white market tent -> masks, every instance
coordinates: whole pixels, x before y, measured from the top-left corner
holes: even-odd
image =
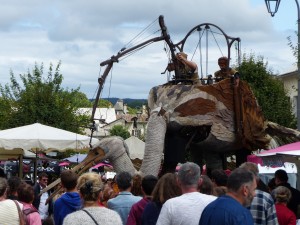
[[[300,186],[300,157],[299,159],[300,153],[300,142],[297,142],[288,144],[272,149],[263,151],[254,155],[248,156],[248,161],[253,162],[264,166],[259,166],[260,172],[270,173],[274,173],[276,170],[280,169],[284,169],[287,173],[291,173],[295,174],[296,178],[295,185],[298,189]],[[276,164],[280,164],[281,167],[280,167]]]
[[[78,134],[60,129],[40,124],[41,123],[34,123],[34,124],[3,130],[0,131],[0,158],[12,158],[13,155],[18,157],[21,161],[23,158],[25,153],[29,150],[37,152],[47,152],[55,150],[60,151],[64,151],[68,149],[80,149],[89,148],[90,137]],[[91,144],[94,145],[98,142],[98,139],[93,138]],[[20,167],[20,171],[22,174],[22,170]]]
[[[19,148],[25,150],[33,150],[44,151],[44,152],[53,150],[64,151],[67,149],[78,149],[89,148],[90,137],[71,132],[56,128],[40,124],[41,123],[35,123],[33,124],[19,127],[0,131],[0,148],[8,150]],[[92,140],[92,145],[96,144],[99,140],[94,138]]]
[[[144,156],[145,143],[141,140],[138,138],[134,136],[132,136],[125,140],[125,142],[129,149],[129,151],[130,159],[135,160],[133,159],[138,159],[142,160]]]

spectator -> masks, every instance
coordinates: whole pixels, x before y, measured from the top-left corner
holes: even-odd
[[[9,186],[7,195],[7,199],[16,200],[18,200],[18,195],[17,191],[19,187],[21,184],[21,179],[18,177],[14,176],[8,179],[8,186]]]
[[[135,196],[130,192],[132,187],[132,176],[127,172],[122,172],[116,175],[116,182],[120,191],[120,193],[114,198],[110,199],[107,203],[108,208],[113,210],[117,212],[120,216],[124,225],[127,223],[127,219],[132,205],[142,199],[143,198],[139,196]]]
[[[161,210],[162,206],[167,200],[181,195],[181,190],[177,182],[177,178],[176,174],[170,173],[166,173],[160,178],[155,186],[153,191],[152,194],[152,199],[146,206],[143,212],[142,217],[142,225],[155,225],[156,223]]]
[[[204,175],[201,175],[201,182],[199,186],[199,189],[200,193],[206,194],[208,195],[212,195],[214,194],[214,190],[212,181],[211,180],[208,176]]]
[[[77,189],[79,190],[80,195],[83,202],[83,209],[72,213],[67,215],[63,221],[63,225],[87,225],[94,224],[117,225],[121,225],[122,223],[120,217],[117,213],[112,210],[108,209],[104,207],[99,207],[98,202],[100,198],[100,194],[102,187],[102,183],[101,179],[99,175],[95,173],[85,173],[79,177],[77,185]]]
[[[155,176],[151,175],[146,175],[142,180],[141,188],[143,195],[143,199],[136,203],[132,206],[128,216],[127,225],[141,225],[142,215],[143,212],[145,207],[150,201],[152,192],[156,184],[158,179]]]
[[[24,215],[25,219],[26,225],[40,225],[42,224],[40,215],[37,210],[32,204],[32,203],[34,199],[34,191],[32,186],[24,182],[20,184],[18,189],[17,192],[18,196],[18,200],[23,204],[23,208],[22,211]]]
[[[61,174],[61,182],[62,188],[64,188],[66,192],[54,202],[54,219],[55,225],[62,225],[63,223],[64,218],[69,214],[81,208],[81,200],[76,188],[77,182],[78,177],[76,173],[70,170],[64,170]]]
[[[110,199],[115,197],[116,195],[113,189],[109,183],[105,183],[107,184],[104,184],[103,192],[101,196],[101,200],[100,198],[102,206],[107,207],[107,201]]]
[[[0,169],[0,178],[6,178],[6,176],[3,169],[1,167]]]
[[[16,201],[10,200],[11,199],[6,199],[8,186],[7,180],[4,178],[0,177],[0,224],[7,225],[19,225],[20,219],[19,215],[19,211],[23,206]]]
[[[179,224],[184,225],[191,225],[198,224],[201,214],[205,207],[217,197],[204,194],[198,192],[198,189],[200,181],[200,167],[196,164],[191,162],[187,162],[182,165],[178,172],[178,183],[182,191],[182,195],[168,200],[164,203],[157,221],[157,225]]]
[[[228,177],[224,170],[220,169],[214,169],[211,173],[211,179],[214,185],[214,187],[221,186],[225,186],[226,188],[227,182]]]
[[[142,185],[142,176],[139,174],[135,174],[132,179],[132,181],[133,185],[132,183],[131,193],[136,196],[140,196],[142,197],[143,195],[141,187]]]
[[[212,179],[214,189],[213,192],[215,196],[220,196],[226,194],[227,190],[227,186],[226,188],[228,176],[224,170],[220,169],[214,169],[211,173],[211,181]]]
[[[43,189],[47,186],[48,182],[48,175],[45,173],[43,172],[38,175],[38,182],[34,185],[33,190],[34,188],[34,199],[33,204],[35,208],[39,211],[42,221],[52,214],[53,208],[51,200],[48,205],[47,203],[46,205],[46,200],[48,199],[50,195],[50,191],[46,192],[41,195],[40,194]]]
[[[227,194],[219,197],[216,200],[209,204],[207,206],[202,213],[200,220],[199,225],[235,225],[240,224],[249,225],[253,225],[253,219],[250,211],[245,207],[250,206],[252,200],[255,195],[256,183],[255,177],[252,172],[242,168],[237,168],[229,175],[227,185],[228,190]]]
[[[287,205],[288,208],[293,211],[296,216],[297,220],[298,219],[300,218],[300,213],[297,213],[298,206],[299,208],[300,206],[300,191],[292,187],[291,186],[288,182],[288,177],[286,171],[285,171],[281,169],[275,172],[275,183],[277,187],[279,186],[283,186],[288,188],[291,192],[291,198]]]
[[[294,213],[287,207],[287,203],[290,201],[291,197],[291,193],[289,189],[283,186],[279,186],[274,190],[274,194],[276,203],[276,210],[278,218],[279,225],[296,225],[296,217]]]
[[[226,194],[227,192],[227,187],[225,186],[218,186],[214,188],[214,195],[218,197]]]
[[[273,194],[272,193],[275,188],[276,188],[275,177],[271,178],[273,179],[270,179],[267,186],[268,186],[269,193]]]
[[[255,197],[254,197],[250,207],[249,208],[251,213],[253,217],[254,223],[256,225],[278,225],[278,222],[276,213],[274,200],[270,194],[261,190],[257,187],[255,191]],[[255,175],[256,181],[258,183],[260,182],[259,175],[258,177],[259,172],[257,164],[250,162],[245,162],[239,167],[242,168],[247,169]]]

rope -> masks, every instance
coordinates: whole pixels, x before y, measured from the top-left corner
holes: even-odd
[[[145,33],[146,33],[147,30],[155,24],[157,24],[158,18],[157,18],[147,26],[139,33],[124,46],[125,49],[135,45],[137,45],[135,44],[139,42],[136,40],[140,37]],[[156,30],[155,32],[151,33],[153,34],[157,32]],[[135,41],[137,42],[134,42]]]

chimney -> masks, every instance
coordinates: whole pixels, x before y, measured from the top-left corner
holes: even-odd
[[[147,115],[147,112],[146,105],[142,105],[142,115]]]
[[[123,110],[124,114],[127,114],[128,112],[127,108],[127,104],[124,104],[123,106]]]

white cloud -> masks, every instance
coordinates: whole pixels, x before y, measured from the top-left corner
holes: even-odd
[[[0,66],[1,84],[9,83],[9,69],[13,70],[15,74],[25,73],[34,66],[35,62],[39,64],[43,62],[46,70],[51,62],[55,64],[61,59],[62,63],[61,71],[64,77],[63,86],[71,88],[80,87],[89,97],[93,97],[98,85],[97,80],[100,74],[104,73],[105,67],[100,68],[99,63],[113,56],[134,37],[159,16],[163,15],[169,32],[174,43],[180,41],[190,29],[199,24],[206,23],[212,23],[218,26],[230,36],[235,37],[240,37],[242,41],[242,52],[248,53],[252,52],[265,57],[274,71],[279,73],[286,72],[293,68],[294,59],[287,43],[286,37],[292,34],[295,27],[290,29],[277,27],[274,19],[268,15],[263,1],[237,0],[186,0],[184,4],[169,0],[160,0],[146,1],[136,0],[126,1],[122,0],[108,1],[85,0],[61,1],[57,0],[47,1],[30,0],[26,1],[11,0],[1,4],[0,12],[0,34],[1,38],[0,47]],[[110,84],[110,74],[107,78],[102,97],[120,97],[146,98],[151,87],[167,82],[167,76],[159,74],[165,69],[168,62],[164,49],[163,42],[150,45],[138,52],[114,65],[112,72],[112,78]],[[217,50],[209,54],[209,69],[208,74],[212,73],[216,67],[215,61],[220,54]],[[159,30],[158,22],[155,21],[152,31]],[[190,49],[189,55],[192,56],[194,46],[185,46]],[[195,61],[199,64],[199,57],[195,56]],[[282,14],[284,11],[286,6],[282,5]],[[291,25],[294,21],[288,21]]]

